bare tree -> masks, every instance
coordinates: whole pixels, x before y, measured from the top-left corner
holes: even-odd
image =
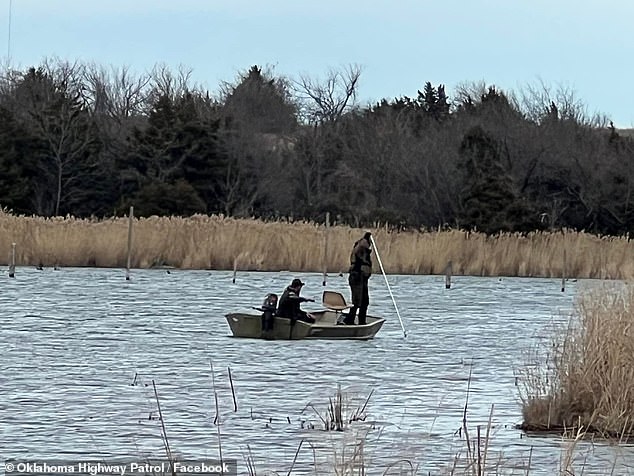
[[[576,92],[571,88],[560,83],[554,87],[539,79],[538,84],[526,84],[519,92],[519,104],[528,119],[539,124],[556,113],[557,119],[573,121],[582,126],[607,127],[609,121],[605,116],[600,114],[590,115],[585,104],[578,98]]]
[[[489,86],[487,84],[484,80],[479,81],[467,81],[459,83],[455,88],[454,95],[454,104],[457,106],[479,102],[481,97],[485,95]]]
[[[149,75],[143,75],[137,76],[131,73],[128,67],[114,68],[105,68],[91,63],[84,68],[84,82],[86,87],[82,92],[86,105],[96,113],[106,115],[121,124],[126,118],[143,113],[147,102],[148,88],[151,79]]]
[[[150,91],[146,102],[148,105],[155,104],[162,95],[174,101],[188,93],[196,93],[200,92],[201,88],[191,80],[193,69],[180,65],[174,74],[166,64],[156,64],[150,73]]]
[[[302,115],[307,123],[320,123],[336,121],[345,113],[356,106],[357,92],[361,71],[361,67],[357,65],[350,65],[339,70],[331,69],[327,74],[324,80],[315,79],[303,74],[298,80],[294,81],[294,89],[302,106]]]
[[[298,138],[299,146],[295,148],[296,160],[295,169],[298,175],[297,179],[302,185],[299,190],[300,198],[309,214],[322,207],[331,187],[328,182],[332,182],[337,160],[334,144],[342,140],[340,124],[345,115],[355,110],[358,86],[362,68],[355,65],[350,65],[339,70],[331,69],[326,75],[325,79],[316,79],[303,75],[292,83],[299,107],[300,118],[304,125]]]

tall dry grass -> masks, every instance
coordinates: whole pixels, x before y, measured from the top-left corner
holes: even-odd
[[[458,230],[421,232],[417,231],[394,232],[383,227],[373,227],[372,231],[387,274],[442,274],[450,260],[453,265],[453,274],[483,276],[567,277],[613,279],[634,278],[634,246],[627,237],[601,237],[581,232],[566,231],[554,233],[537,232],[526,235],[505,233],[492,236]],[[145,268],[164,265],[187,269],[234,269],[272,271],[278,270],[323,271],[325,265],[329,273],[346,272],[352,243],[362,235],[363,230],[344,226],[334,226],[327,229],[324,224],[304,222],[265,222],[257,220],[198,215],[189,218],[171,217],[134,218],[132,267]],[[12,242],[16,244],[17,265],[124,267],[126,262],[128,221],[125,217],[100,220],[65,218],[49,218],[16,216],[0,211],[0,263],[7,264]],[[326,229],[328,234],[328,252],[324,260]]]
[[[546,346],[544,352],[536,352],[532,361],[521,373],[521,397],[523,404],[523,427],[528,430],[545,430],[575,432],[595,432],[607,437],[622,438],[632,437],[634,425],[634,283],[613,283],[604,285],[594,290],[582,292],[577,299],[575,309],[568,325],[560,330]]]

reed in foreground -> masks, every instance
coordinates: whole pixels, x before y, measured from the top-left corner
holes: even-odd
[[[187,218],[175,217],[152,217],[133,220],[131,267],[138,268],[161,266],[192,269],[323,272],[338,273],[347,271],[351,244],[363,235],[363,230],[345,226],[328,226],[319,223],[278,221],[274,222],[213,216],[198,215]],[[396,231],[376,226],[372,231],[388,274],[442,274],[451,260],[454,275],[488,276],[564,277],[612,279],[634,279],[634,244],[626,237],[601,237],[581,232],[535,232],[524,235],[504,233],[493,236],[459,230],[435,231]],[[16,261],[17,265],[125,267],[127,254],[128,218],[99,219],[49,218],[16,216],[0,211],[0,264],[6,264],[12,243],[16,243]]]
[[[425,448],[430,439],[419,440],[421,434],[415,433],[414,439],[404,427],[391,436],[384,436],[384,425],[388,422],[373,415],[372,390],[364,393],[337,385],[334,396],[321,395],[307,404],[298,415],[281,417],[258,412],[254,414],[249,402],[238,406],[231,370],[217,373],[210,362],[211,391],[215,397],[208,401],[211,412],[206,421],[210,424],[209,444],[203,445],[206,457],[226,462],[240,474],[251,476],[267,474],[312,474],[321,476],[414,475],[462,476],[511,475],[556,474],[561,475],[586,474],[615,475],[614,468],[597,471],[596,465],[587,465],[583,453],[588,450],[578,447],[585,435],[583,431],[566,432],[559,448],[559,460],[534,456],[532,446],[527,454],[505,455],[497,440],[495,406],[492,404],[487,420],[474,425],[469,415],[470,410],[472,373],[468,375],[466,393],[459,430],[444,441],[449,445],[446,462],[429,460],[430,454]],[[189,460],[183,458],[179,450],[179,437],[168,439],[171,415],[162,411],[157,384],[152,379],[150,386],[144,377],[136,373],[131,384],[148,397],[150,416],[139,418],[139,425],[150,425],[159,437],[162,444],[156,446],[157,458],[172,464]],[[269,427],[272,441],[279,441],[276,436],[282,435],[285,441],[295,440],[284,458],[273,459],[269,450],[254,455],[251,446],[254,442],[246,433],[241,448],[222,440],[228,433],[220,428],[230,429],[234,418],[238,420],[250,420],[257,426],[264,422],[277,421]],[[165,471],[160,476],[175,476],[179,471]],[[316,424],[306,424],[306,417]]]
[[[583,292],[579,296],[572,316],[567,326],[560,330],[544,352],[536,352],[532,363],[525,368],[520,376],[523,407],[523,428],[527,430],[544,431],[592,432],[604,437],[627,439],[633,435],[634,413],[634,395],[631,390],[634,386],[634,288],[632,283],[613,283]]]

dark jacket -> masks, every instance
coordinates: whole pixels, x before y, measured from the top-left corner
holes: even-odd
[[[350,257],[350,266],[349,273],[354,274],[359,274],[368,279],[372,273],[372,265],[370,243],[366,238],[362,238],[354,244]]]
[[[277,312],[277,316],[291,318],[299,318],[305,316],[306,312],[301,310],[300,307],[301,303],[309,301],[310,300],[300,296],[298,290],[289,286],[284,291],[279,302]]]

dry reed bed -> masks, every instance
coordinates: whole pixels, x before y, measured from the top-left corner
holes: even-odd
[[[597,289],[582,292],[577,299],[574,311],[568,325],[560,329],[541,351],[537,350],[531,357],[531,361],[522,371],[521,397],[523,404],[523,429],[543,431],[593,432],[606,437],[623,439],[634,437],[634,310],[634,284],[630,282],[605,284]]]
[[[456,275],[496,276],[562,277],[613,279],[634,278],[634,246],[627,237],[601,237],[581,232],[566,231],[553,233],[537,232],[524,235],[508,233],[490,236],[458,230],[421,232],[417,231],[395,232],[382,227],[371,228],[387,274],[442,274],[450,260]],[[363,230],[344,226],[326,227],[322,224],[305,222],[265,222],[253,219],[236,219],[219,216],[196,215],[188,218],[174,217],[156,217],[133,219],[132,267],[141,268],[166,265],[186,269],[233,269],[271,271],[284,270],[323,272],[325,240],[328,234],[327,271],[333,273],[346,271],[351,244],[361,236]],[[16,216],[0,211],[0,263],[7,264],[12,242],[16,244],[16,261],[17,265],[124,267],[126,263],[128,219],[124,217],[99,220],[67,218],[49,218]]]

